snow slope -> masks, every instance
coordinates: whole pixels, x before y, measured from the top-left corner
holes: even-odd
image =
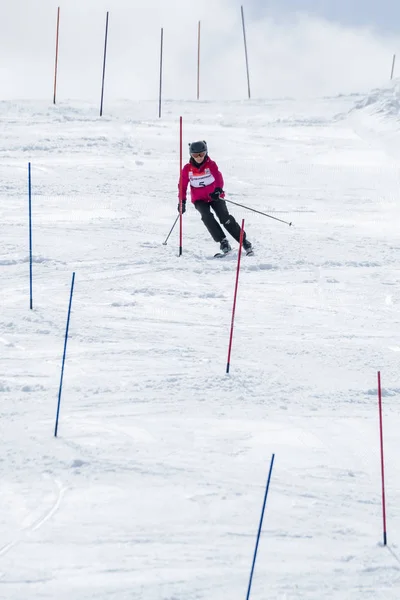
[[[397,162],[400,157],[399,143],[400,123],[400,80],[397,78],[392,81],[384,88],[378,88],[373,90],[366,96],[362,97],[357,101],[352,109],[346,115],[339,115],[339,118],[343,118],[348,121],[356,133],[372,146],[382,148],[387,156],[394,158]]]
[[[0,597],[9,600],[131,599],[164,600],[245,598],[271,454],[276,456],[252,589],[252,599],[301,600],[399,600],[400,588],[399,360],[399,158],[386,143],[387,128],[372,118],[370,102],[356,95],[303,101],[284,99],[244,102],[165,102],[160,120],[154,103],[119,102],[99,118],[97,106],[71,102],[54,107],[44,102],[0,102],[0,291],[0,382],[1,404],[0,507]],[[178,227],[166,246],[162,244],[176,216],[180,114],[184,124],[184,144],[203,137],[225,176],[227,198],[294,223],[293,228],[234,206],[231,212],[244,223],[257,255],[242,261],[230,375],[225,372],[237,253],[221,261],[211,260],[216,248],[191,205],[184,217],[184,256],[178,257]],[[385,433],[388,548],[383,548],[376,370],[382,370]],[[58,439],[53,434],[72,271],[76,274]],[[32,162],[34,310],[29,310],[27,163]],[[397,114],[386,114],[396,140]],[[354,120],[354,113],[362,114],[362,132]],[[384,102],[385,90],[374,92],[378,102]],[[375,136],[363,136],[369,125]]]

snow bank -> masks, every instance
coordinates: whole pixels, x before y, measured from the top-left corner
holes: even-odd
[[[400,78],[391,81],[386,87],[372,89],[366,96],[359,95],[349,110],[336,116],[336,122],[351,128],[357,136],[363,139],[369,147],[373,146],[377,152],[375,159],[376,164],[390,156],[397,163],[400,158],[399,136],[400,132]]]
[[[356,103],[354,107],[350,112],[359,111],[361,110],[367,112],[372,115],[379,115],[384,118],[395,119],[399,124],[400,120],[400,79],[396,79],[388,87],[375,89],[370,92],[367,96]]]

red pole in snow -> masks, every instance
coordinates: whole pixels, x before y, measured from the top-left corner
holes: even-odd
[[[244,233],[244,218],[242,221],[240,236],[238,256],[236,276],[236,281],[235,285],[233,305],[231,322],[231,326],[229,343],[227,363],[226,369],[226,373],[229,373],[230,365],[231,354],[233,335],[234,323],[236,306],[237,294],[239,278],[240,267],[241,257],[242,244]]]
[[[379,416],[380,440],[381,469],[382,496],[383,525],[383,543],[386,547],[387,543],[386,522],[386,510],[385,489],[384,466],[384,455],[383,432],[382,406],[381,380],[380,371],[378,371],[378,394]]]
[[[182,254],[182,245],[183,231],[182,208],[182,165],[183,161],[182,144],[182,132],[183,128],[182,121],[182,115],[180,118],[180,168],[179,191],[179,203],[180,211],[179,209],[180,224],[179,247],[179,256],[183,255]]]

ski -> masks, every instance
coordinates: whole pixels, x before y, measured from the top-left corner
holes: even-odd
[[[222,258],[226,256],[232,252],[230,251],[229,251],[225,253],[221,252],[219,252],[214,255],[214,258]],[[251,250],[245,251],[245,255],[248,256],[254,256],[254,252],[253,249],[249,249]]]
[[[227,256],[232,251],[227,251],[229,252],[219,252],[214,255],[214,258],[221,258]]]

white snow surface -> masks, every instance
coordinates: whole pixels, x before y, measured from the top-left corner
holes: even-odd
[[[0,175],[0,412],[0,597],[5,600],[132,600],[219,600],[245,598],[271,455],[275,458],[251,593],[253,600],[398,600],[400,596],[400,477],[399,446],[400,344],[399,139],[395,81],[390,90],[375,90],[368,99],[358,94],[305,101],[282,99],[223,103],[166,101],[159,120],[157,103],[122,101],[106,107],[101,119],[96,106],[71,101],[54,106],[47,102],[1,102]],[[177,214],[180,114],[183,118],[185,160],[189,141],[205,138],[224,175],[227,198],[293,223],[293,227],[228,204],[255,247],[255,257],[242,257],[230,373],[225,374],[238,250],[220,261],[212,258],[217,249],[191,204],[183,218],[183,255],[178,257],[178,225],[166,245],[162,245]],[[382,374],[388,547],[383,546],[377,386],[377,370]],[[72,273],[76,272],[58,434],[53,437]],[[27,162],[32,163],[33,309],[29,309],[29,263]],[[393,107],[378,118],[371,106],[384,106],[389,93]]]

